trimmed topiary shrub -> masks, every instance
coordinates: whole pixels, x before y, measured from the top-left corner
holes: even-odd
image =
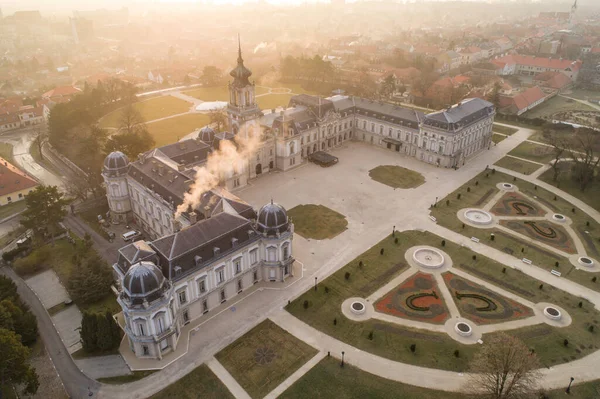
[[[345,278],[345,280],[349,280],[350,276],[350,273],[348,272],[346,272],[344,276]]]
[[[411,344],[410,349],[412,353],[415,353],[416,351],[416,344]]]
[[[308,299],[307,301],[306,299],[303,303],[303,307],[304,309],[308,309],[309,305]]]

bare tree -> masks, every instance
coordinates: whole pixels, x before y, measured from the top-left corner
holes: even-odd
[[[43,125],[36,125],[33,130],[34,134],[34,143],[38,148],[40,159],[44,160],[43,159],[43,154],[42,150],[44,145],[48,140],[48,130],[46,124],[41,124]]]
[[[568,147],[568,141],[564,138],[564,134],[561,135],[561,133],[554,130],[547,131],[549,144],[553,147],[553,154],[554,160],[550,163],[553,170],[553,181],[556,182],[558,178],[560,171],[560,162],[565,154]]]
[[[573,177],[579,184],[580,191],[584,191],[594,179],[597,167],[600,161],[600,158],[597,153],[598,142],[600,141],[600,133],[592,129],[580,128],[572,139],[573,144],[569,149],[573,164],[571,171]]]
[[[120,132],[130,134],[134,134],[146,129],[145,121],[140,112],[129,103],[122,111],[120,120],[119,127]]]
[[[468,390],[483,397],[493,399],[522,399],[531,398],[535,396],[537,382],[540,376],[538,359],[521,340],[504,333],[498,333],[489,338],[471,362],[470,367],[473,373],[469,379]]]

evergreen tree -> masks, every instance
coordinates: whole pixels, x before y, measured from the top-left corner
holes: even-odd
[[[110,287],[114,281],[111,270],[95,251],[88,251],[78,267],[75,267],[68,281],[69,291],[76,302],[84,303],[92,303],[100,300],[107,296],[110,292]]]
[[[97,326],[96,334],[97,338],[97,348],[102,351],[105,351],[113,348],[113,332],[110,325],[109,320],[104,314],[95,314]]]
[[[0,328],[0,398],[2,388],[11,384],[26,384],[26,392],[33,394],[37,391],[38,383],[37,376],[34,369],[28,364],[28,360],[30,352],[28,348],[21,343],[18,336],[15,332]]]
[[[113,317],[110,311],[107,310],[105,313],[105,317],[109,320],[109,324],[111,329],[113,344],[114,349],[120,345],[121,337],[121,329]]]
[[[33,229],[36,234],[41,235],[48,232],[53,238],[59,230],[59,224],[66,214],[65,206],[67,202],[64,198],[63,194],[59,192],[57,186],[46,186],[40,185],[28,194],[26,198],[26,202],[27,208],[22,214],[20,223],[26,228]]]
[[[89,353],[94,352],[97,348],[97,320],[95,314],[83,311],[80,333],[82,344],[84,350]]]

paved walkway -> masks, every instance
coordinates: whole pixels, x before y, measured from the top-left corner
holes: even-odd
[[[90,377],[95,379],[102,378],[120,376],[133,374],[120,355],[110,355],[108,356],[100,356],[89,358],[75,360],[75,364],[85,373]]]
[[[263,398],[265,399],[275,399],[285,391],[308,372],[326,356],[326,352],[319,352],[312,358],[295,372],[291,375],[272,391]]]
[[[250,395],[246,392],[224,367],[220,364],[216,358],[213,357],[207,361],[206,364],[215,375],[220,379],[230,392],[234,395],[236,399],[251,399]]]

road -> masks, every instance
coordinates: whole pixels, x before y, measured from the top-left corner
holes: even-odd
[[[4,275],[12,279],[17,285],[18,293],[23,301],[28,305],[37,318],[39,334],[43,341],[47,351],[65,387],[67,394],[72,398],[89,398],[89,392],[97,392],[100,384],[84,375],[77,367],[65,347],[52,323],[50,317],[38,298],[22,279],[18,277],[14,271],[7,267],[0,267],[0,274]]]

